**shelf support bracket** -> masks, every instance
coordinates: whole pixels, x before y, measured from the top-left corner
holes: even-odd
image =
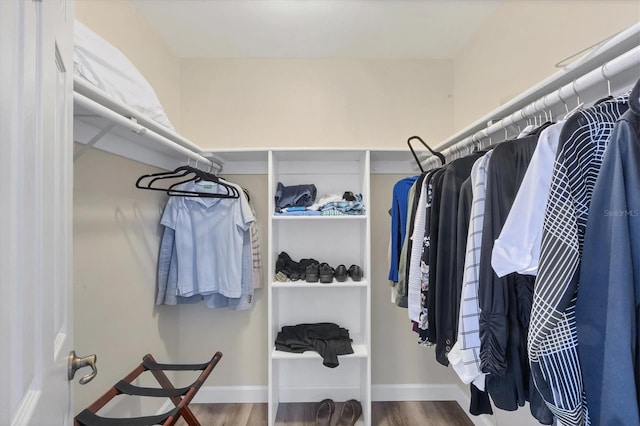
[[[74,140],[74,142],[78,143],[83,145],[75,152],[73,160],[74,162],[82,156],[88,149],[92,147],[116,126],[116,122],[111,122],[101,130],[93,137],[86,143],[80,142]]]

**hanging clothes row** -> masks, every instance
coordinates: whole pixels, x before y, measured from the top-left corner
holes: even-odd
[[[557,122],[543,124],[531,132],[395,184],[393,197],[389,280],[394,283],[395,304],[406,308],[421,345],[434,346],[437,362],[451,366],[463,382],[471,385],[472,414],[492,413],[492,406],[511,411],[529,402],[532,415],[542,424],[584,425],[593,424],[640,424],[640,314],[640,80],[629,95],[604,99]]]
[[[262,287],[262,269],[256,216],[249,202],[248,193],[239,186],[214,175],[187,166],[183,166],[171,172],[165,172],[142,176],[135,185],[139,188],[166,191],[170,195],[161,217],[162,235],[158,259],[156,305],[192,304],[203,300],[208,308],[228,308],[234,310],[252,310],[254,289]],[[163,187],[161,179],[170,183]]]

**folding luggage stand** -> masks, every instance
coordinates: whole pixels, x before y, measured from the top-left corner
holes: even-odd
[[[141,364],[111,388],[86,409],[79,413],[75,418],[74,426],[127,426],[160,425],[167,426],[174,425],[181,416],[191,426],[200,426],[199,422],[188,407],[189,404],[204,382],[222,357],[222,352],[216,352],[209,362],[201,364],[158,364],[150,354],[145,355]],[[176,407],[165,413],[159,415],[131,418],[108,418],[97,415],[97,411],[106,405],[111,399],[120,394],[151,397],[169,398]],[[194,383],[186,387],[175,388],[163,371],[202,371]],[[156,388],[138,387],[130,383],[146,371],[150,371],[162,388]]]

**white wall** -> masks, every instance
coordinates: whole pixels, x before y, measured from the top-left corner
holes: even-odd
[[[267,287],[254,291],[254,309],[250,311],[232,311],[225,309],[212,310],[201,304],[176,307],[180,314],[178,334],[179,344],[179,362],[200,361],[211,357],[216,350],[223,352],[223,358],[216,368],[207,382],[208,386],[267,386]],[[264,274],[263,281],[266,286],[268,269],[266,262],[268,253],[267,246],[268,225],[267,180],[265,175],[224,175],[229,181],[239,184],[251,193],[251,203],[255,210],[258,222],[261,247],[261,256]]]
[[[558,71],[554,66],[557,62],[618,32],[640,21],[640,3],[636,0],[577,1],[573,0],[541,1],[537,0],[504,1],[492,14],[454,58],[454,129],[461,129],[535,84]]]

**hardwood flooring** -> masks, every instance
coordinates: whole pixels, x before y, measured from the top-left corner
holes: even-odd
[[[372,402],[372,425],[377,426],[473,426],[473,423],[455,401],[413,401],[409,402]],[[191,404],[190,408],[203,426],[267,426],[267,404],[236,404],[226,403],[224,404]],[[315,426],[316,403],[282,403],[279,408],[276,420],[276,426]],[[341,403],[336,403],[335,421],[340,413]],[[177,424],[181,426],[186,426],[186,422],[180,420]]]

